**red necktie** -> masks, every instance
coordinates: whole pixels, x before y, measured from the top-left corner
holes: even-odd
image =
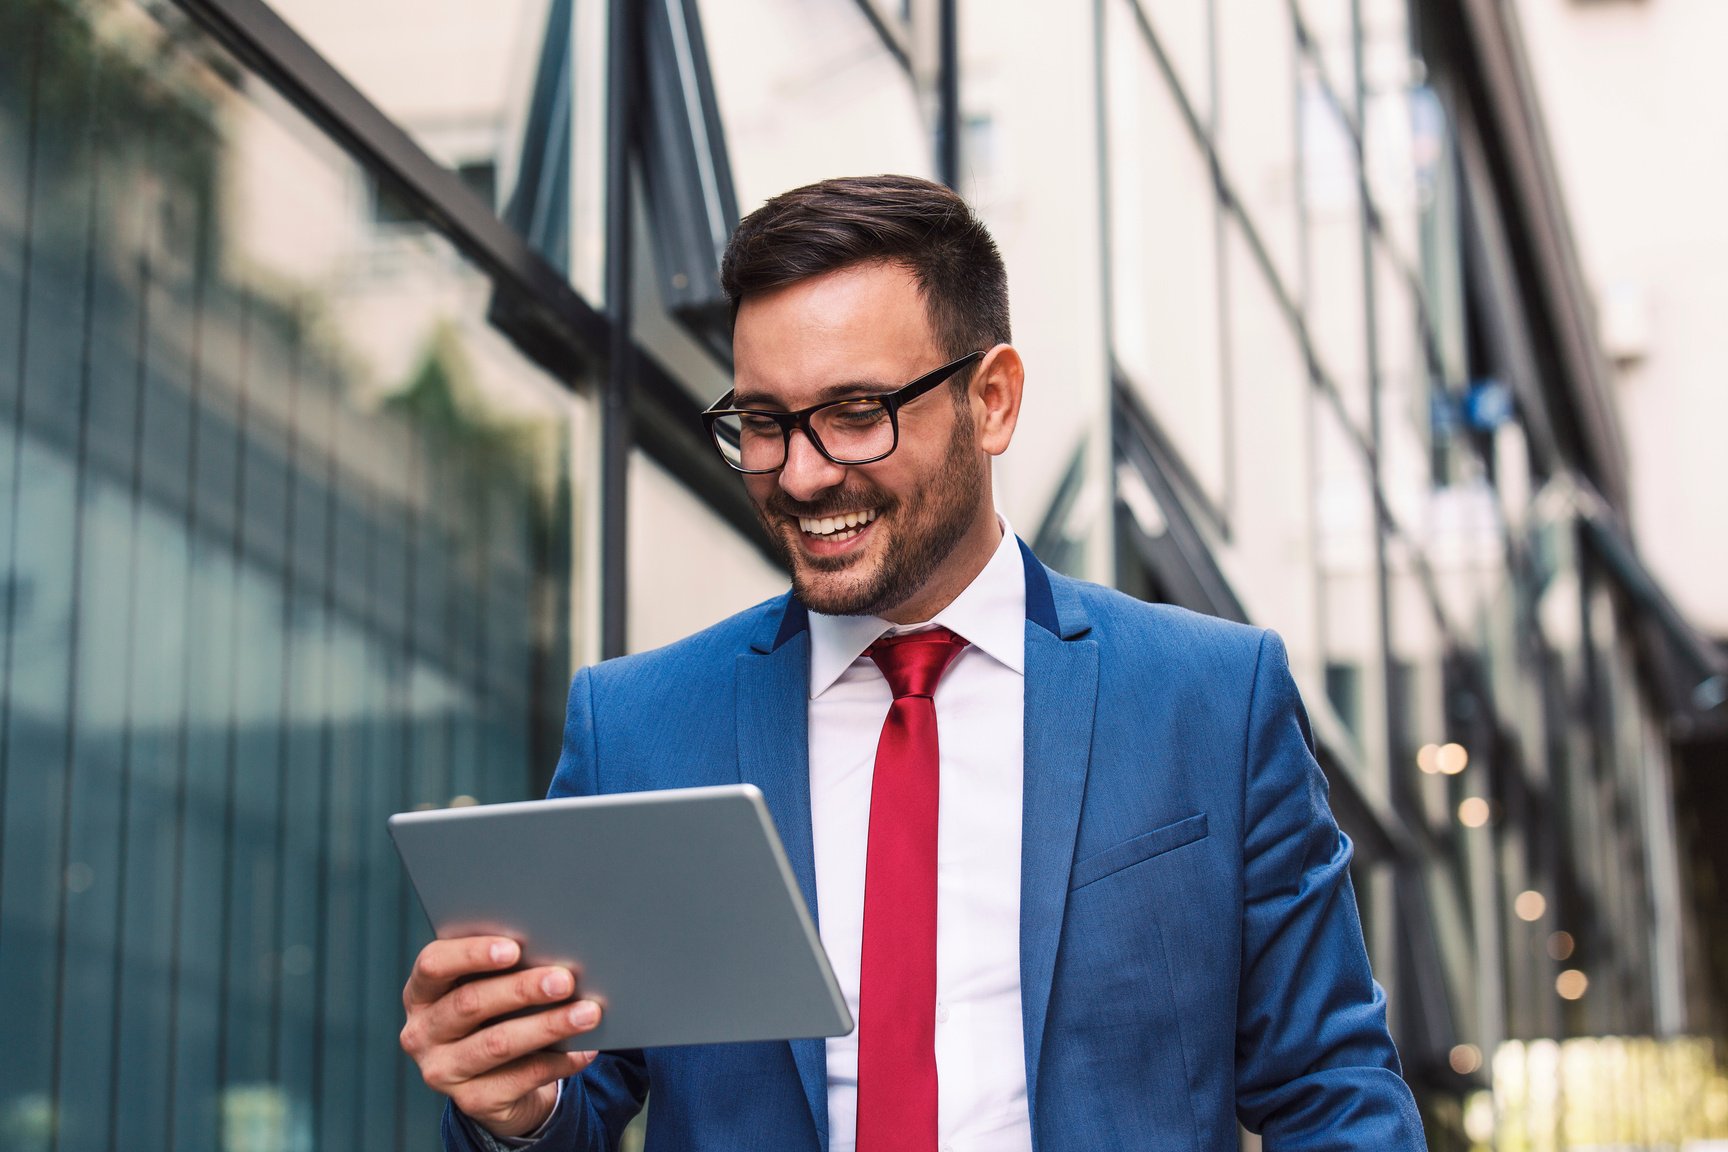
[[[935,1152],[938,1132],[937,1073],[934,1048],[937,934],[936,870],[939,786],[939,751],[933,694],[941,675],[968,642],[943,627],[880,639],[865,652],[877,663],[895,695],[880,736],[873,779],[868,836],[859,1002],[857,1152]]]

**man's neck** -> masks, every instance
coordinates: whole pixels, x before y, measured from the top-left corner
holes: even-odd
[[[915,624],[933,619],[969,586],[988,564],[1003,536],[1003,526],[995,513],[993,503],[984,505],[984,515],[976,521],[937,572],[912,598],[882,613],[882,617],[897,625]]]

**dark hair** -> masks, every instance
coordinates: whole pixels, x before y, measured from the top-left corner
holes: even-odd
[[[957,357],[1011,340],[1006,272],[995,242],[962,197],[943,185],[910,176],[884,175],[830,179],[782,193],[747,216],[733,235],[722,259],[721,280],[735,315],[744,297],[864,262],[881,261],[902,265],[913,274],[924,300],[934,337],[945,355]]]

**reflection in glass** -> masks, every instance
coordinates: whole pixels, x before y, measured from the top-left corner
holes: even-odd
[[[364,173],[167,7],[156,14],[118,0],[52,0],[0,9],[0,316],[0,468],[5,622],[0,715],[0,1139],[5,1149],[271,1147],[387,1147],[434,1128],[438,1106],[396,1049],[402,975],[426,930],[382,831],[387,813],[465,793],[493,801],[533,794],[553,756],[531,734],[556,731],[568,659],[571,398],[528,365],[483,320],[492,289],[433,230],[376,226]]]

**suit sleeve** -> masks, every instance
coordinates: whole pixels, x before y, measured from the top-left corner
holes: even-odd
[[[1262,1134],[1266,1150],[1415,1152],[1425,1147],[1420,1120],[1387,1029],[1384,994],[1371,976],[1349,875],[1352,845],[1337,826],[1327,803],[1327,785],[1312,752],[1312,739],[1280,639],[1270,631],[1262,636],[1248,718],[1243,819],[1243,936],[1236,1044],[1237,1115],[1246,1128]]]
[[[528,1146],[537,1152],[611,1152],[618,1147],[623,1130],[640,1109],[648,1092],[648,1072],[641,1050],[604,1052],[580,1075],[564,1080],[557,1109],[535,1142]],[[574,678],[569,694],[560,759],[548,796],[593,795],[602,791],[599,774],[592,670],[583,667]],[[492,1152],[495,1147],[448,1103],[441,1131],[446,1152]]]

